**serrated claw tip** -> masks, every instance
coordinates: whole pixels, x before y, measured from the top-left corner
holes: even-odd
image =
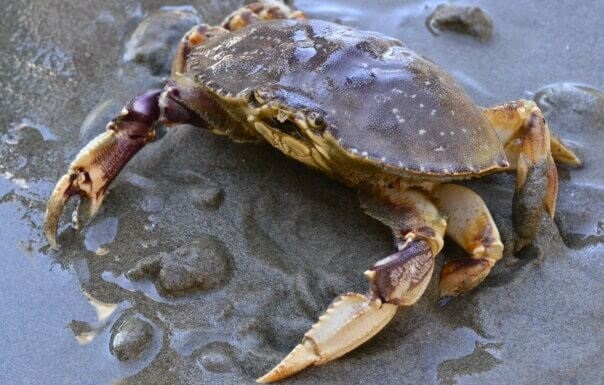
[[[56,250],[58,249],[57,236],[57,229],[59,220],[65,205],[70,196],[69,193],[69,189],[71,185],[72,176],[68,173],[63,176],[57,183],[48,201],[46,211],[44,229],[45,235],[50,244],[51,248]]]
[[[316,346],[310,339],[306,339],[298,345],[277,365],[266,374],[255,381],[259,383],[269,383],[281,380],[290,376],[314,364],[320,358],[316,353]]]
[[[312,365],[320,365],[338,358],[354,349],[374,336],[391,320],[396,312],[397,306],[392,304],[384,303],[377,299],[354,293],[348,293],[338,298],[326,311],[305,335],[304,340],[291,351],[281,362],[265,375],[259,378],[256,382],[265,383],[277,381],[290,376]]]

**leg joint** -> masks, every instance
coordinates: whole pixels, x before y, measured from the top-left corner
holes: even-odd
[[[404,249],[392,255],[377,262],[372,268],[365,272],[371,284],[373,293],[381,298],[385,302],[398,305],[410,305],[417,301],[425,289],[429,281],[433,271],[434,265],[434,256],[430,245],[427,241],[421,240],[416,240],[408,243]]]

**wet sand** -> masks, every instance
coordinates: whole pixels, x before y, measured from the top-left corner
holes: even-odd
[[[78,150],[137,92],[163,83],[157,68],[122,60],[133,31],[145,16],[165,5],[183,5],[172,1],[80,1],[41,1],[8,3],[0,17],[0,87],[5,91],[0,105],[0,249],[3,264],[0,281],[0,384],[222,384],[251,383],[290,350],[338,293],[366,290],[362,272],[377,260],[393,252],[389,229],[365,215],[358,204],[355,192],[282,156],[266,145],[237,144],[191,127],[178,128],[144,149],[119,176],[96,219],[80,232],[73,231],[64,215],[59,252],[50,251],[42,233],[45,202],[54,185]],[[489,278],[472,294],[439,306],[436,278],[416,306],[400,310],[393,322],[373,340],[335,363],[307,370],[286,384],[414,383],[433,384],[597,384],[604,376],[602,366],[604,305],[601,300],[604,246],[604,176],[601,169],[604,140],[604,65],[598,54],[604,51],[600,20],[604,7],[601,2],[476,2],[493,20],[493,36],[486,41],[447,31],[433,36],[424,23],[439,2],[349,1],[296,1],[309,16],[390,34],[451,72],[478,104],[487,106],[518,98],[537,99],[551,126],[581,156],[585,164],[581,170],[561,169],[557,219],[544,223],[536,247],[515,257],[508,251]],[[497,175],[467,183],[486,199],[506,245],[512,245],[511,208],[513,175]],[[240,5],[239,1],[197,1],[180,11],[214,24]],[[437,274],[444,259],[462,255],[450,243],[438,259]]]

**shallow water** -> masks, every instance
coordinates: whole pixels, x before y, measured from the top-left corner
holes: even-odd
[[[189,127],[175,130],[141,152],[118,178],[99,216],[79,234],[66,225],[61,228],[61,252],[51,252],[42,236],[44,206],[49,193],[73,156],[135,92],[162,83],[142,65],[122,62],[126,41],[143,16],[163,5],[183,5],[174,1],[80,1],[76,6],[58,0],[9,3],[0,17],[0,85],[5,92],[0,104],[0,255],[4,261],[0,281],[0,384],[43,384],[250,383],[291,348],[337,294],[366,288],[361,272],[391,251],[390,231],[361,212],[354,192],[285,158],[266,146],[240,145]],[[604,212],[604,179],[602,172],[604,65],[596,53],[604,51],[600,20],[604,7],[600,2],[476,2],[494,19],[494,35],[487,43],[450,31],[434,37],[423,24],[437,2],[296,1],[308,15],[393,35],[450,71],[481,106],[513,99],[537,97],[552,127],[585,161],[582,170],[562,170],[557,221],[546,223],[539,237],[540,249],[515,257],[508,254],[478,291],[440,307],[437,303],[436,279],[416,307],[401,310],[393,322],[371,342],[335,363],[306,371],[287,383],[416,383],[463,384],[506,383],[598,383],[604,375],[601,365],[603,305],[601,301]],[[174,252],[207,234],[222,242],[233,266],[220,285],[204,291],[168,294],[156,275],[135,282],[127,274],[142,258]],[[153,325],[153,336],[148,349],[134,361],[120,362],[109,352],[112,329],[119,319],[137,314]],[[470,183],[487,201],[506,244],[510,244],[512,176],[499,175]],[[192,1],[202,19],[213,24],[241,4],[235,1]],[[456,247],[448,246],[443,255],[460,255]]]

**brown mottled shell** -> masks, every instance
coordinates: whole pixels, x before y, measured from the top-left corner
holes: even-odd
[[[207,44],[196,48],[188,58],[187,75],[223,94],[243,99],[255,91],[277,99],[291,109],[308,113],[312,111],[324,117],[327,131],[350,153],[396,170],[410,172],[448,175],[459,174],[475,174],[502,167],[506,162],[503,148],[493,128],[482,112],[448,74],[434,64],[405,47],[401,42],[378,33],[362,31],[332,23],[321,21],[281,20],[256,24],[233,33],[218,36]]]

